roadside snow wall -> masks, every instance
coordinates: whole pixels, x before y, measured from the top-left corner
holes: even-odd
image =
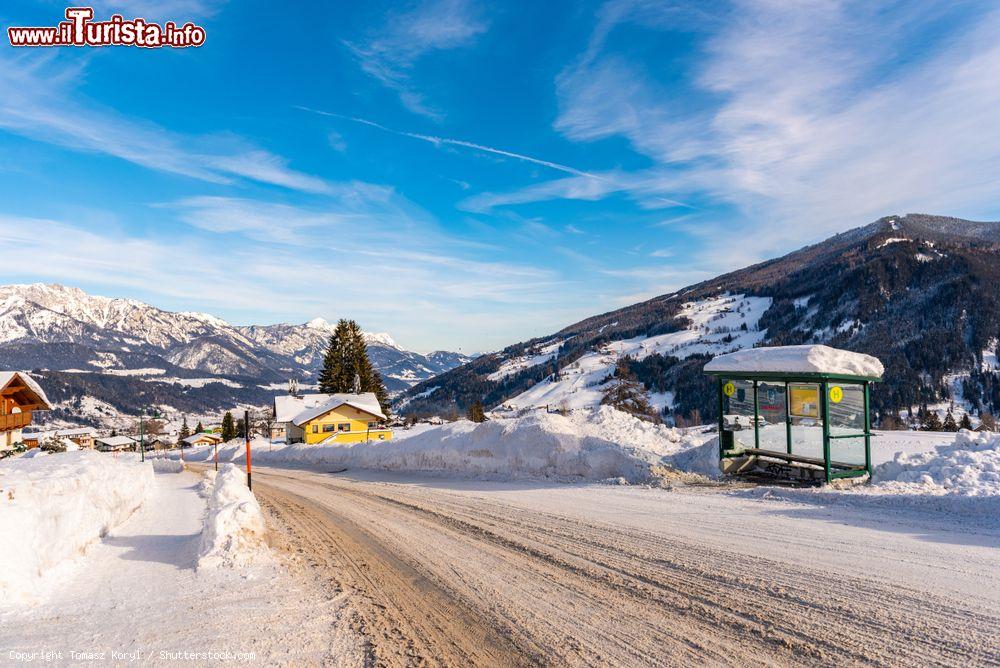
[[[267,551],[265,522],[258,502],[247,486],[245,474],[232,464],[224,464],[216,476],[207,476],[206,480],[214,479],[214,487],[209,502],[200,544],[198,568],[244,567],[259,559]]]
[[[127,519],[149,497],[154,485],[153,467],[125,457],[118,458],[87,450],[27,458],[15,458],[0,462],[0,536],[4,538],[0,556],[0,601],[9,602],[27,600],[35,596],[44,575],[59,564],[82,554],[87,547]]]
[[[675,455],[704,441],[706,437],[642,421],[608,406],[592,411],[574,411],[566,416],[539,410],[517,417],[505,417],[478,424],[464,420],[429,428],[396,431],[393,441],[334,445],[271,445],[262,438],[252,443],[253,462],[264,465],[375,469],[400,471],[445,472],[495,479],[540,478],[595,481],[622,478],[631,483],[647,482],[653,478],[652,467],[671,464]],[[244,461],[245,449],[243,442],[232,441],[219,447],[219,461]],[[185,450],[184,458],[193,461],[211,461],[212,448]]]

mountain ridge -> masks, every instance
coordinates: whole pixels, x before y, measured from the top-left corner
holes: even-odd
[[[306,387],[314,381],[334,325],[318,317],[301,324],[235,325],[210,314],[193,311],[170,312],[134,299],[90,295],[77,287],[36,283],[0,285],[0,367],[23,369],[45,369],[57,387],[57,401],[90,394],[123,410],[133,409],[149,396],[193,410],[215,408],[238,403],[266,404],[275,387],[293,378]],[[389,392],[396,392],[470,359],[458,353],[436,351],[426,356],[401,348],[389,334],[364,332],[374,367],[382,374]],[[122,372],[151,369],[159,373],[128,376]],[[186,389],[167,387],[169,381]]]
[[[1000,411],[1000,376],[981,368],[1000,335],[1000,224],[924,214],[890,215],[786,254],[666,294],[578,321],[550,335],[515,344],[411,387],[399,399],[402,410],[414,414],[460,412],[478,398],[491,407],[506,404],[521,407],[559,403],[593,405],[623,355],[643,362],[631,368],[669,418],[703,418],[714,411],[710,385],[700,370],[711,356],[749,345],[824,343],[881,356],[887,367],[886,381],[875,394],[874,407],[885,414],[960,397],[976,410]]]

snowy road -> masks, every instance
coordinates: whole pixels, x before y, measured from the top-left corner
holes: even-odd
[[[674,491],[614,487],[470,482],[373,474],[335,474],[260,467],[255,474],[255,491],[273,524],[276,546],[303,558],[331,595],[351,592],[353,627],[368,640],[368,659],[380,664],[518,665],[785,664],[979,665],[1000,663],[1000,587],[993,575],[1000,566],[1000,538],[995,528],[948,523],[945,518],[880,510],[740,498],[709,488],[685,488]]]

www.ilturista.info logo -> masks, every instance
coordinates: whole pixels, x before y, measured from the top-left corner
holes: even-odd
[[[138,18],[127,20],[115,13],[108,21],[93,21],[94,11],[89,7],[70,7],[65,10],[66,20],[53,27],[9,27],[7,31],[11,46],[18,47],[92,46],[133,46],[147,48],[171,47],[180,48],[201,46],[206,40],[205,29],[190,22],[178,27],[175,22],[169,21],[161,25]]]

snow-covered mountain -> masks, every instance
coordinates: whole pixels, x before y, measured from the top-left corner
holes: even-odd
[[[872,395],[874,409],[887,418],[923,406],[946,411],[954,401],[957,411],[1000,413],[1000,368],[995,361],[1000,339],[1000,224],[921,214],[890,216],[781,257],[631,306],[585,319],[549,336],[513,345],[411,387],[397,401],[403,412],[441,414],[461,412],[478,399],[490,407],[590,407],[598,405],[614,373],[627,373],[644,384],[652,401],[667,417],[701,422],[716,410],[712,382],[703,373],[704,364],[714,355],[753,346],[822,343],[872,354],[884,361],[887,373]]]
[[[285,324],[236,326],[214,316],[196,312],[169,312],[135,300],[90,295],[77,288],[58,285],[0,285],[0,367],[63,372],[59,378],[71,387],[65,391],[89,394],[110,380],[95,381],[92,375],[115,376],[115,383],[151,389],[150,384],[163,385],[167,379],[181,380],[180,387],[203,389],[215,379],[214,401],[249,400],[265,391],[272,392],[293,377],[305,386],[312,382],[334,325],[320,318],[299,325]],[[374,366],[382,375],[390,392],[396,392],[470,360],[458,354],[436,352],[426,356],[401,348],[387,333],[364,333]],[[221,387],[248,389],[242,397],[228,397]],[[116,387],[115,395],[129,391],[127,386]],[[87,393],[78,385],[89,382]],[[114,403],[114,397],[97,397]]]

